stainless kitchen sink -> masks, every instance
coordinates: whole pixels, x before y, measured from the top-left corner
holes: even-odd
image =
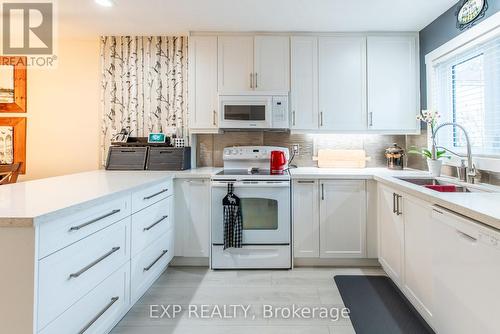
[[[477,186],[470,187],[460,183],[456,183],[443,180],[435,178],[415,178],[401,177],[397,177],[397,179],[417,185],[424,187],[424,186],[429,185],[451,185],[455,186],[455,192],[467,193],[478,192],[486,192],[488,191]],[[436,191],[440,190],[430,189]]]

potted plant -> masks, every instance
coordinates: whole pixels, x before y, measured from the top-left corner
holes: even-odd
[[[431,150],[424,148],[419,149],[415,147],[411,147],[408,153],[411,154],[418,154],[427,159],[427,163],[429,171],[433,177],[439,177],[441,174],[442,158],[451,158],[446,155],[446,150],[438,150],[436,143],[433,139]],[[417,118],[417,119],[426,123],[429,129],[433,134],[437,123],[437,120],[441,117],[437,111],[433,111],[423,110]]]

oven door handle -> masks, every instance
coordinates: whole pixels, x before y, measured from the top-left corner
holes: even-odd
[[[235,188],[262,188],[267,187],[265,188],[274,187],[290,187],[290,182],[288,181],[238,181],[236,182],[212,181],[211,186],[219,188],[227,188],[228,183],[232,183]]]

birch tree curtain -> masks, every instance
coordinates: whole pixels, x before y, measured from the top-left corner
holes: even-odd
[[[129,130],[131,136],[146,136],[150,132],[160,132],[165,131],[167,126],[177,128],[177,134],[183,137],[187,110],[187,37],[174,36],[103,36],[100,41],[100,51],[102,71],[101,88],[101,102],[103,115],[101,143],[103,155],[105,159],[111,137],[125,128]]]

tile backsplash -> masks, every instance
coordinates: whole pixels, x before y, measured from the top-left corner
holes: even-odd
[[[364,149],[366,153],[372,159],[367,162],[367,167],[382,167],[386,165],[384,154],[385,149],[394,143],[398,143],[402,147],[406,147],[406,140],[404,135],[381,135],[359,134],[293,134],[286,132],[252,131],[247,132],[243,131],[238,131],[234,132],[226,132],[223,134],[209,134],[197,135],[197,155],[198,167],[212,166],[219,167],[223,165],[222,156],[223,148],[231,146],[262,145],[287,147],[291,150],[292,144],[300,144],[299,155],[295,157],[293,163],[300,167],[316,167],[318,162],[313,160],[313,156],[316,156],[317,150],[322,148],[343,149]]]

